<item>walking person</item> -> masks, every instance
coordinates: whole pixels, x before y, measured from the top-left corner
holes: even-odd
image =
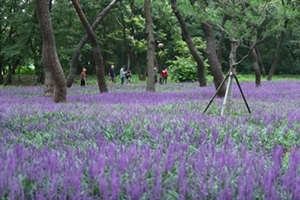
[[[122,86],[124,84],[125,76],[125,70],[124,72],[125,66],[122,66],[122,68],[120,70],[121,84]]]
[[[127,84],[131,84],[131,72],[129,68],[128,67],[125,73],[125,76]]]
[[[167,84],[167,80],[168,74],[167,68],[164,68],[162,71],[161,75],[162,77],[162,84],[165,84],[163,83]]]
[[[86,70],[87,72],[86,68],[83,68],[80,76],[81,84],[81,86],[86,86]]]
[[[114,65],[111,65],[111,70],[110,68],[109,73],[110,83],[111,85],[115,83],[115,79],[116,73],[115,75]]]

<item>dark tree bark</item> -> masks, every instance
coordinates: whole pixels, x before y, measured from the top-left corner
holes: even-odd
[[[121,22],[119,22],[122,28],[123,40],[126,48],[127,56],[127,62],[126,67],[130,69],[131,53],[131,48],[126,37],[126,25],[124,17],[124,15],[125,14],[121,13]]]
[[[44,67],[50,72],[52,80],[54,84],[54,102],[58,103],[66,101],[67,91],[66,83],[62,67],[58,58],[53,30],[50,13],[49,8],[50,4],[49,0],[36,0],[36,7],[37,15],[39,22],[41,33],[43,43],[42,44],[42,58]]]
[[[2,63],[0,58],[0,84],[3,84],[4,80],[4,78],[2,74],[3,68],[2,66],[4,65]]]
[[[261,58],[259,50],[256,46],[255,49],[255,50],[258,57],[258,61],[259,65],[261,68],[261,74],[264,76],[266,76],[266,74],[264,66],[262,61]]]
[[[3,73],[2,75],[3,69],[3,65],[2,61],[3,59],[0,55],[0,84],[3,84],[4,78]],[[5,29],[2,29],[1,23],[0,25],[0,30],[1,30],[0,34],[2,34],[4,30]],[[0,45],[0,53],[2,51],[2,47]]]
[[[86,31],[92,47],[93,54],[95,65],[98,82],[98,86],[100,91],[100,93],[107,92],[108,92],[107,86],[106,84],[104,71],[103,60],[98,42],[96,37],[84,14],[77,0],[72,0],[72,2],[83,25]]]
[[[259,67],[258,60],[258,56],[256,52],[255,48],[252,47],[255,46],[255,42],[251,40],[250,43],[250,48],[252,49],[251,52],[252,59],[255,75],[255,81],[256,87],[259,87],[261,84],[261,73]]]
[[[53,81],[51,80],[53,80],[50,70],[46,68],[45,70],[44,91],[44,96],[49,97],[53,96],[54,90],[54,86],[55,86]]]
[[[14,64],[13,65],[13,66],[9,71],[7,75],[4,80],[3,85],[6,86],[7,86],[9,82],[12,78],[11,77],[14,72],[19,64],[20,63],[20,59],[16,60]]]
[[[206,51],[209,64],[212,71],[214,82],[215,88],[217,89],[220,85],[222,82],[224,78],[224,75],[222,71],[221,63],[219,62],[215,47],[215,36],[211,25],[207,23],[201,23],[202,31],[203,29],[206,39]],[[219,90],[217,94],[218,97],[225,97],[226,87],[224,83],[221,88]]]
[[[143,81],[146,80],[146,69],[143,74],[143,72],[142,72],[138,58],[134,55],[131,56],[131,57],[135,65],[137,72],[137,74],[139,78],[139,80]]]
[[[76,77],[77,65],[78,59],[80,55],[82,49],[87,42],[88,40],[88,35],[86,34],[81,40],[77,46],[73,55],[71,59],[70,70],[69,74],[67,78],[67,87],[71,87],[74,81],[75,75]],[[115,5],[120,0],[112,0],[110,4],[99,14],[94,22],[91,27],[92,31],[94,31],[98,26],[102,20],[109,12]]]
[[[219,62],[220,62],[221,68],[222,70],[222,47],[224,42],[225,36],[225,32],[222,28],[221,33],[218,45],[218,49],[217,53]],[[226,21],[229,19],[227,15],[223,15],[221,27],[224,28]]]
[[[154,36],[152,32],[152,25],[151,6],[151,0],[144,0],[144,7],[145,15],[146,27],[147,47],[147,72],[148,76],[147,81],[147,85],[146,90],[149,91],[155,92],[154,72],[154,67],[155,47],[155,41]]]
[[[200,55],[198,54],[197,49],[196,49],[191,37],[190,36],[184,20],[184,19],[177,6],[177,0],[171,0],[171,6],[173,11],[175,15],[176,16],[181,28],[183,36],[188,47],[190,52],[195,60],[197,64],[198,74],[199,79],[199,83],[200,87],[205,86],[206,86],[206,80],[204,70],[204,63]]]
[[[281,49],[282,48],[283,40],[284,42],[285,31],[287,27],[289,20],[287,20],[289,19],[285,20],[284,26],[282,31],[281,32],[281,33],[278,45],[277,44],[274,60],[271,67],[269,72],[268,75],[267,80],[270,81],[271,81],[272,77],[274,74],[276,68],[279,62]]]
[[[259,87],[261,84],[261,73],[259,67],[258,60],[258,56],[255,49],[256,43],[256,41],[254,41],[254,33],[255,32],[251,31],[250,36],[250,46],[252,59],[255,75],[255,81],[256,87]],[[254,30],[254,28],[252,22],[249,20],[247,23],[247,25],[250,30]],[[245,1],[242,1],[241,5],[242,7],[242,9],[244,12],[247,8]]]
[[[146,76],[144,75],[147,73],[143,73],[140,66],[138,57],[135,53],[135,49],[132,47],[129,48],[130,57],[134,63],[136,68],[137,73],[139,78],[139,80],[143,81],[146,80]],[[131,24],[130,31],[130,32],[133,42],[135,42],[135,30],[133,26]],[[144,72],[147,72],[147,70],[144,70]],[[155,59],[154,64],[156,61]],[[131,6],[133,6],[132,4]],[[156,57],[155,58],[156,60]]]

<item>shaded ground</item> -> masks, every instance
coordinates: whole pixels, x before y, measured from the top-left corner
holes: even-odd
[[[35,75],[23,75],[19,76],[17,75],[13,75],[12,78],[12,80],[10,84],[9,82],[7,86],[33,86],[40,85],[43,83],[38,83],[37,80],[38,77]],[[74,82],[74,86],[75,85],[79,83],[75,78]],[[2,86],[4,86],[0,84],[0,88]]]
[[[19,75],[14,75],[13,74],[12,79],[10,84],[9,82],[7,86],[31,86],[40,85],[37,82],[37,76],[35,75],[25,75],[17,76]]]

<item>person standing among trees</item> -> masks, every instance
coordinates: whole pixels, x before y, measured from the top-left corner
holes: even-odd
[[[131,72],[129,68],[128,67],[125,73],[125,75],[127,82],[127,83],[131,84]]]
[[[154,83],[157,83],[158,79],[158,69],[156,64],[154,67]]]
[[[168,72],[166,66],[162,71],[161,75],[162,77],[162,84],[165,84],[163,83],[167,84],[167,82]]]
[[[114,84],[115,83],[115,79],[116,73],[115,75],[114,65],[111,65],[111,69],[109,71],[110,84]]]
[[[125,70],[124,72],[125,66],[122,66],[122,68],[120,70],[121,84],[122,86],[124,84],[125,76]]]
[[[86,86],[86,70],[87,72],[86,68],[83,68],[80,76],[81,84],[81,86]]]

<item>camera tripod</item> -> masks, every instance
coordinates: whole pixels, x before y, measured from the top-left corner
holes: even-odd
[[[251,113],[250,109],[243,92],[239,83],[238,79],[234,70],[230,70],[229,72],[223,80],[219,86],[215,93],[211,99],[209,103],[206,107],[203,113],[205,113],[209,107],[211,103],[212,103],[218,92],[222,87],[227,79],[229,79],[226,90],[225,95],[221,112],[221,117],[224,114],[225,108],[228,102],[229,91],[229,87],[233,87],[232,86],[233,77],[235,79],[239,89],[241,93],[245,104],[247,108],[249,113]]]

